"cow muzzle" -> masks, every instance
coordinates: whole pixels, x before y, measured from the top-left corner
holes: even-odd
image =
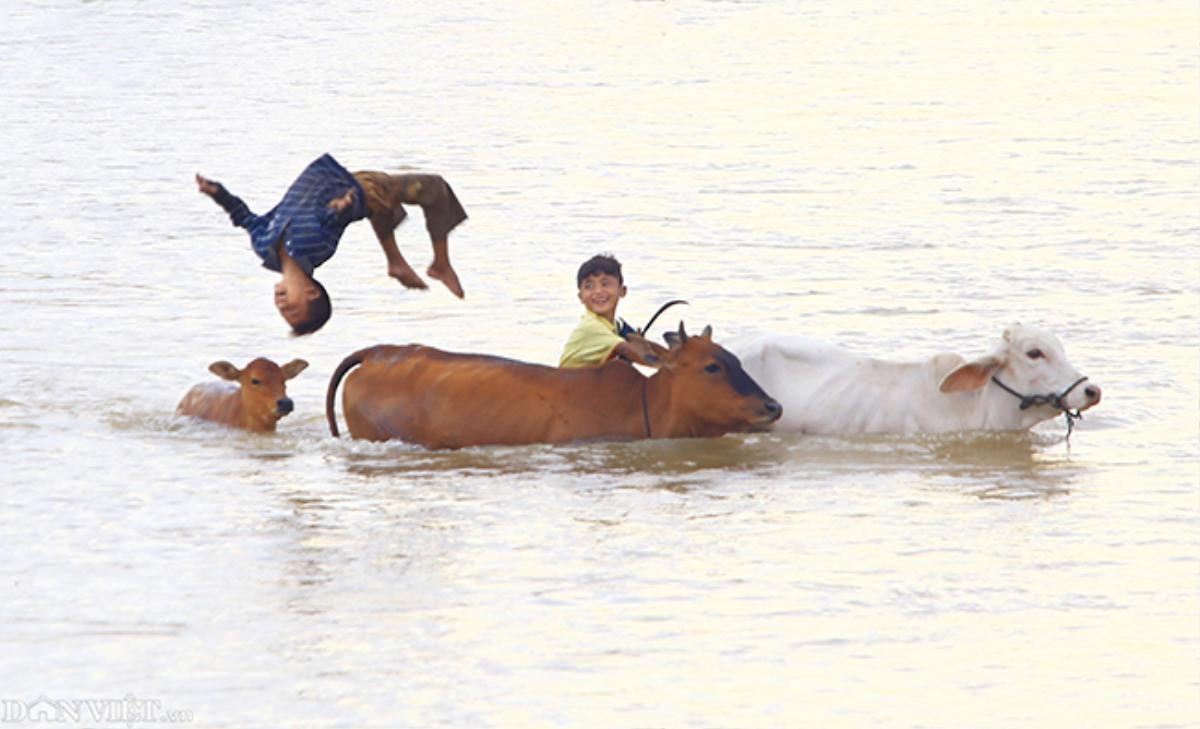
[[[1089,382],[1086,377],[1081,377],[1060,394],[1056,398],[1051,404],[1064,412],[1068,412],[1073,408],[1077,414],[1096,405],[1101,401],[1102,391],[1100,387]]]
[[[776,400],[769,398],[763,400],[760,406],[756,409],[755,414],[758,419],[751,424],[751,428],[759,430],[765,430],[782,416],[783,408]]]
[[[294,408],[293,401],[289,398],[280,398],[276,403],[276,412],[277,416],[282,417],[292,412]]]

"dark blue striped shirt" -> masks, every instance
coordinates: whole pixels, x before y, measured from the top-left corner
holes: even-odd
[[[334,254],[343,231],[348,224],[368,216],[364,192],[356,179],[329,154],[325,154],[309,165],[290,186],[279,204],[264,215],[255,215],[242,200],[221,187],[214,198],[229,214],[234,226],[244,228],[250,233],[253,250],[262,259],[264,267],[274,271],[282,270],[276,245],[282,240],[288,254],[311,276],[314,270]],[[340,213],[329,208],[330,201],[345,194],[350,188],[355,191],[353,203]]]

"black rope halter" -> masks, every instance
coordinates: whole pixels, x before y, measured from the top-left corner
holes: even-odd
[[[641,398],[643,419],[645,430],[645,437],[648,439],[652,438],[651,427],[648,405],[647,390],[649,378],[643,378],[641,393]]]
[[[1068,442],[1074,426],[1074,421],[1082,418],[1082,410],[1071,411],[1065,403],[1065,398],[1079,385],[1088,380],[1088,377],[1081,377],[1060,393],[1054,394],[1023,395],[1000,381],[994,374],[990,379],[1005,391],[1020,399],[1019,409],[1023,411],[1039,405],[1050,405],[1064,413],[1067,425],[1067,437]]]

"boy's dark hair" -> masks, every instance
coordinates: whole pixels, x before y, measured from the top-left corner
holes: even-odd
[[[623,279],[621,265],[617,259],[610,254],[601,254],[593,257],[582,264],[577,273],[577,287],[581,286],[583,282],[587,277],[598,274],[607,274],[615,277],[623,286]]]
[[[313,278],[311,280],[318,290],[319,296],[309,302],[307,319],[293,326],[293,334],[298,336],[310,334],[319,330],[325,325],[331,316],[332,310],[332,303],[327,291],[320,282]]]

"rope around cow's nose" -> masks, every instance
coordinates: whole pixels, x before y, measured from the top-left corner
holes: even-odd
[[[1065,398],[1079,385],[1089,379],[1085,376],[1078,379],[1061,393],[1044,395],[1023,395],[1001,382],[994,374],[990,379],[1005,391],[1020,399],[1019,409],[1023,411],[1031,407],[1045,404],[1049,404],[1064,413],[1067,426],[1066,440],[1068,444],[1074,425],[1074,421],[1082,419],[1082,411],[1078,409],[1072,412],[1065,404]]]

